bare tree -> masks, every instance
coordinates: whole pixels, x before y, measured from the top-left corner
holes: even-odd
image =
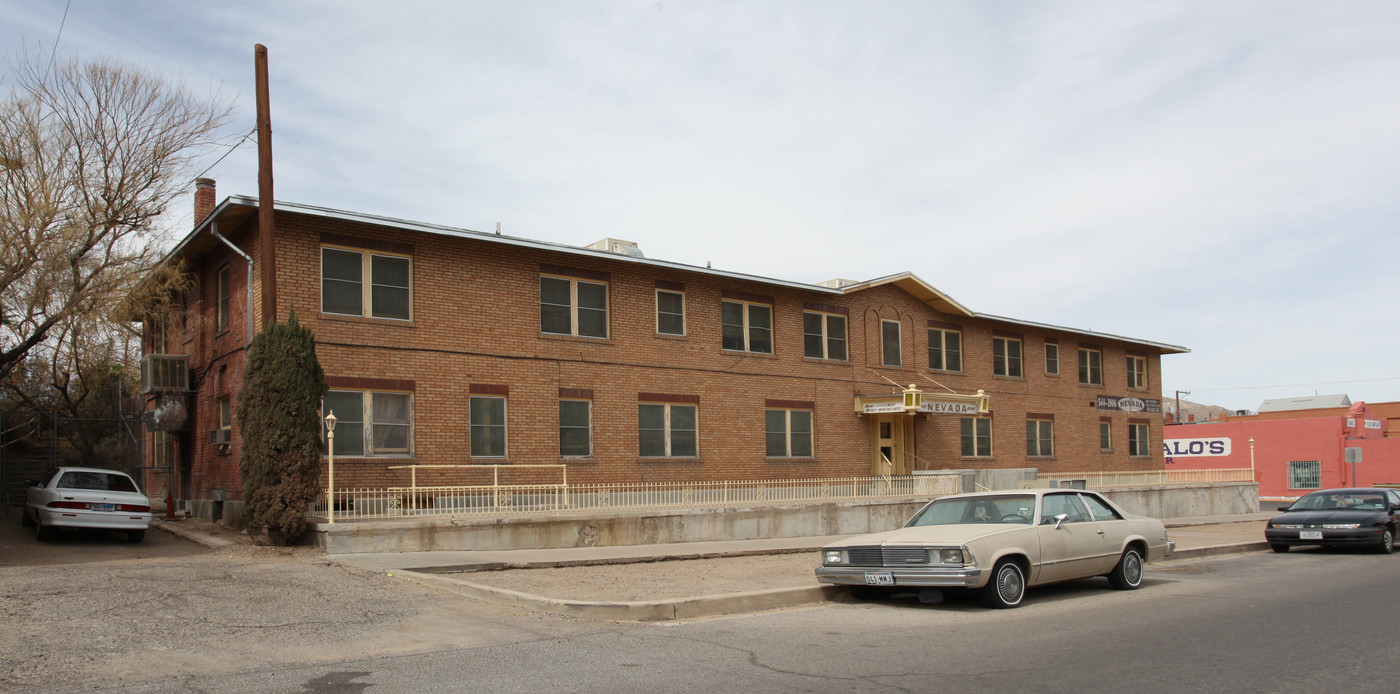
[[[30,376],[47,370],[49,385],[67,389],[65,371],[82,376],[89,357],[117,360],[124,347],[102,341],[130,339],[119,323],[159,311],[154,305],[181,281],[179,271],[155,268],[164,251],[158,237],[161,221],[172,201],[188,189],[193,158],[218,142],[219,132],[233,112],[216,98],[198,99],[183,85],[112,60],[51,62],[37,52],[11,62],[15,83],[0,104],[0,382],[16,384],[15,374],[26,358],[46,364],[25,367]]]

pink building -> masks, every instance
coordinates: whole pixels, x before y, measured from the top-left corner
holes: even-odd
[[[1217,469],[1254,467],[1261,497],[1296,497],[1315,489],[1395,483],[1400,484],[1400,438],[1388,438],[1390,418],[1379,416],[1365,402],[1358,402],[1339,415],[1335,410],[1296,410],[1290,416],[1275,412],[1276,418],[1249,418],[1194,424],[1172,424],[1165,426],[1163,443],[1167,469]]]

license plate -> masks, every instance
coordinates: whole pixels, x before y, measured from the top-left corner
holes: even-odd
[[[111,512],[115,511],[115,505],[111,503],[90,503],[90,509],[94,511]]]
[[[1321,530],[1301,530],[1299,533],[1299,538],[1305,540],[1319,540],[1323,539],[1323,534]]]
[[[865,572],[865,581],[867,585],[894,585],[895,581],[892,572]]]

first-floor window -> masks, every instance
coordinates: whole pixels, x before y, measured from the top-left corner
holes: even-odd
[[[560,400],[559,405],[559,438],[560,456],[565,457],[591,457],[591,400]]]
[[[412,410],[411,395],[407,393],[372,391],[338,391],[332,390],[323,397],[323,414],[334,412],[336,419],[334,451],[336,455],[355,456],[378,456],[391,455],[402,456],[411,454],[412,426]]]
[[[697,455],[697,407],[693,405],[669,404],[639,404],[639,452],[642,457],[693,457]]]
[[[506,457],[506,400],[502,397],[473,396],[469,398],[470,442],[470,456],[475,457]]]
[[[1107,421],[1101,420],[1099,425],[1100,451],[1111,451],[1112,447],[1111,426],[1111,422]]]
[[[961,456],[966,457],[990,457],[992,454],[991,419],[984,417],[965,417],[960,420],[961,434]]]
[[[769,409],[765,411],[766,453],[767,457],[812,457],[812,412],[808,410]]]
[[[1148,444],[1149,428],[1147,423],[1129,423],[1128,427],[1129,441],[1129,456],[1147,456],[1151,455]]]
[[[1027,455],[1033,457],[1044,457],[1053,456],[1053,420],[1043,419],[1028,419],[1026,423],[1027,439]]]
[[[1288,461],[1289,489],[1321,489],[1321,481],[1320,461]]]

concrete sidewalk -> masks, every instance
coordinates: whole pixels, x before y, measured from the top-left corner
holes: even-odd
[[[584,601],[533,595],[495,588],[466,580],[472,572],[506,569],[601,565],[688,559],[701,559],[816,551],[844,535],[754,540],[505,551],[450,551],[328,555],[336,563],[366,570],[387,572],[432,586],[488,602],[597,619],[629,621],[653,621],[713,616],[780,608],[825,601],[844,593],[845,588],[817,585],[650,602]],[[1170,538],[1177,543],[1173,560],[1268,549],[1263,539],[1263,524],[1274,512],[1165,520]]]

